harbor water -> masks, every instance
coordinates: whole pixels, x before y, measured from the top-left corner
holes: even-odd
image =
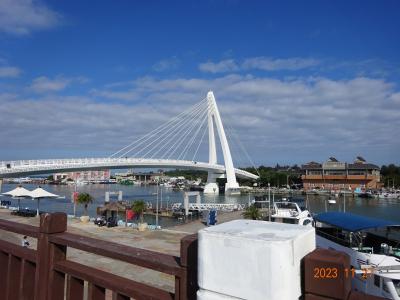
[[[91,194],[95,199],[93,203],[89,205],[88,210],[91,217],[96,217],[96,208],[104,204],[106,192],[115,192],[122,191],[123,195],[123,200],[130,201],[141,200],[151,203],[155,209],[157,198],[157,186],[153,185],[131,185],[109,184],[90,184],[76,187],[76,191],[81,193],[83,192]],[[362,215],[400,222],[400,200],[393,199],[363,198],[354,197],[346,195],[346,199],[345,208],[346,212],[350,212]],[[46,212],[53,212],[60,211],[72,215],[74,211],[74,206],[71,200],[73,192],[75,191],[75,186],[71,185],[47,185],[45,184],[41,187],[52,193],[65,197],[65,199],[42,199],[40,202],[40,210]],[[336,204],[327,204],[327,199],[332,199],[335,197],[328,195],[295,195],[294,198],[302,198],[307,204],[309,211],[316,213],[325,211],[326,209],[330,211],[343,211],[343,197],[336,198]],[[205,195],[201,192],[201,199],[202,203],[221,203],[246,204],[253,200],[255,195],[251,194],[233,195]],[[169,209],[173,203],[183,203],[184,191],[177,191],[160,186],[158,194],[159,204],[159,208],[165,209],[168,205]],[[21,207],[24,208],[36,209],[37,205],[36,201],[29,199],[21,199]],[[160,226],[166,226],[175,225],[178,221],[171,220],[170,218],[160,218]],[[17,184],[3,184],[2,189],[3,193],[11,190],[18,186]],[[18,206],[18,200],[5,196],[1,196],[0,200],[11,200],[11,206]],[[76,205],[76,215],[79,216],[83,214],[83,207],[80,205]],[[38,185],[30,184],[23,184],[25,188],[31,190],[35,189]],[[147,222],[154,224],[154,216],[147,216]],[[274,197],[275,201],[280,201],[281,198],[288,196],[276,195]],[[110,196],[110,201],[116,201],[118,196]],[[189,200],[195,202],[195,198]],[[273,196],[271,192],[271,202]]]

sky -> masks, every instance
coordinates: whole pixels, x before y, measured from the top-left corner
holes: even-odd
[[[66,1],[0,0],[0,160],[85,157],[106,157],[202,100],[209,90],[213,90],[224,122],[241,142],[229,141],[236,166],[250,164],[240,149],[245,148],[254,164],[301,164],[311,161],[325,161],[331,156],[350,163],[358,155],[375,164],[400,163],[400,32],[400,1],[215,1]],[[199,160],[208,161],[207,145],[202,143]]]

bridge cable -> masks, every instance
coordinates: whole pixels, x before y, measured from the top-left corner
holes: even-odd
[[[241,149],[257,173],[260,178],[261,176],[258,169],[255,165],[253,161],[246,150],[244,146],[240,140],[234,129],[230,126],[230,122],[228,122],[226,123],[227,127],[232,134],[238,144],[240,148],[238,149]],[[229,119],[230,121],[230,118]]]
[[[167,139],[170,135],[171,137],[171,133],[167,136],[164,137],[158,144],[159,144],[165,141],[166,139],[166,141],[161,148],[160,148],[150,157],[152,158],[158,154],[175,140],[175,137],[179,137],[180,133],[184,131],[185,129],[185,125],[187,124],[183,124],[178,130],[179,131],[172,132],[172,138]],[[199,110],[197,114],[192,116],[188,121],[189,122],[193,120],[194,117],[195,119],[198,115],[203,113],[202,110]],[[160,157],[163,158],[166,154],[167,152],[166,152]]]
[[[147,157],[147,155],[153,151],[164,141],[169,137],[170,137],[172,133],[172,136],[175,136],[186,127],[181,126],[183,125],[188,121],[192,120],[196,115],[202,111],[202,107],[198,107],[189,115],[185,116],[184,118],[167,130],[164,134],[168,134],[166,135],[162,135],[158,136],[155,140],[152,141],[143,148],[134,154],[137,155],[150,146],[152,145],[154,146],[144,154],[143,157]],[[181,129],[178,129],[178,132],[173,130],[177,127]],[[152,144],[157,143],[154,145]]]
[[[205,135],[205,134],[208,130],[208,126],[205,126],[205,128],[203,132],[202,136],[199,143],[193,156],[192,161],[195,161],[195,158],[203,141],[203,139]]]
[[[192,107],[188,110],[183,113],[185,114],[180,114],[172,120],[166,123],[165,123],[158,127],[159,129],[156,131],[153,130],[153,133],[150,135],[146,135],[147,137],[138,144],[133,147],[122,155],[120,157],[126,156],[126,155],[145,143],[155,136],[156,134],[160,134],[164,131],[166,132],[162,134],[164,134],[181,123],[183,119],[187,118],[195,111],[200,107],[203,101],[202,99],[201,103],[199,103]],[[148,145],[149,147],[149,144],[147,144],[146,149]],[[184,117],[181,120],[180,118]],[[145,149],[140,149],[143,150]],[[140,150],[139,153],[141,152]]]
[[[143,141],[139,144],[144,144],[142,143],[147,142],[146,146],[142,148],[131,156],[138,156],[142,151],[146,149],[152,145],[162,137],[170,132],[173,132],[174,129],[183,123],[187,119],[191,118],[193,114],[197,112],[201,107],[202,103],[200,103],[194,107],[184,115],[181,116],[172,123],[168,124],[164,127],[158,132],[157,136],[154,134]],[[153,135],[156,139],[152,141]],[[138,148],[136,147],[135,147],[130,150],[130,153],[134,148]],[[153,148],[150,149],[154,149],[154,146]],[[146,156],[145,154],[144,157]]]
[[[197,122],[196,120],[196,122],[192,124],[193,125],[189,127],[184,134],[184,135],[181,139],[174,143],[174,145],[170,148],[169,152],[172,149],[173,151],[169,153],[168,157],[167,157],[168,159],[172,157],[172,156],[179,148],[182,144],[186,138],[192,131],[194,129]],[[200,116],[201,118],[204,117],[205,114],[207,114],[207,110],[204,110]],[[173,147],[177,146],[176,147],[174,150]]]
[[[208,120],[208,114],[209,104],[207,107],[207,115],[201,122],[200,127],[199,125],[195,133],[192,137],[189,142],[184,149],[182,153],[178,157],[178,161],[181,157],[182,154],[182,156],[183,160],[186,157],[187,153],[192,146],[194,142],[197,137],[197,136],[200,131],[200,130],[203,126],[206,120]]]
[[[207,100],[207,98],[204,98],[198,103],[186,110],[182,112],[168,121],[162,124],[150,132],[146,134],[138,139],[135,140],[126,146],[109,156],[109,158],[111,158],[116,155],[127,149],[131,146],[148,137],[153,136],[161,131],[168,125],[174,122],[183,115],[187,114],[189,112],[198,106],[200,106],[203,101]],[[123,157],[125,155],[124,154],[119,156],[119,157]],[[136,145],[133,149],[134,149],[140,145]],[[143,140],[141,144],[144,142]]]

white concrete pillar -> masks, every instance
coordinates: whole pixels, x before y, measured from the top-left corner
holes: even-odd
[[[189,212],[189,197],[187,193],[185,191],[184,198],[184,202],[185,216],[188,216]]]
[[[197,294],[197,300],[247,299],[258,300],[289,300],[298,299],[301,295],[301,261],[303,257],[315,249],[315,229],[312,227],[261,221],[245,220],[237,220],[202,229],[198,233],[198,284],[200,289]]]
[[[224,160],[227,182],[225,186],[225,190],[228,194],[230,191],[234,191],[239,188],[239,184],[237,183],[231,154],[220,115],[213,92],[209,91],[207,95],[208,103],[208,115],[209,137],[209,164],[217,164],[217,159],[215,143],[214,122],[216,126],[220,141]],[[204,193],[208,194],[219,193],[214,190],[216,183],[216,175],[209,171],[207,183],[204,190]]]

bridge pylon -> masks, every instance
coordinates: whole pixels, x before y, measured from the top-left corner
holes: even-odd
[[[236,177],[229,145],[226,137],[225,132],[220,115],[213,92],[209,91],[207,95],[208,107],[208,118],[209,140],[209,164],[217,164],[217,157],[215,137],[214,126],[214,122],[217,130],[222,150],[226,172],[227,182],[225,186],[225,193],[233,194],[240,193],[239,189],[239,185],[236,179]],[[219,192],[218,186],[215,180],[221,176],[219,174],[209,170],[208,175],[207,182],[204,189],[204,194],[218,194]]]

